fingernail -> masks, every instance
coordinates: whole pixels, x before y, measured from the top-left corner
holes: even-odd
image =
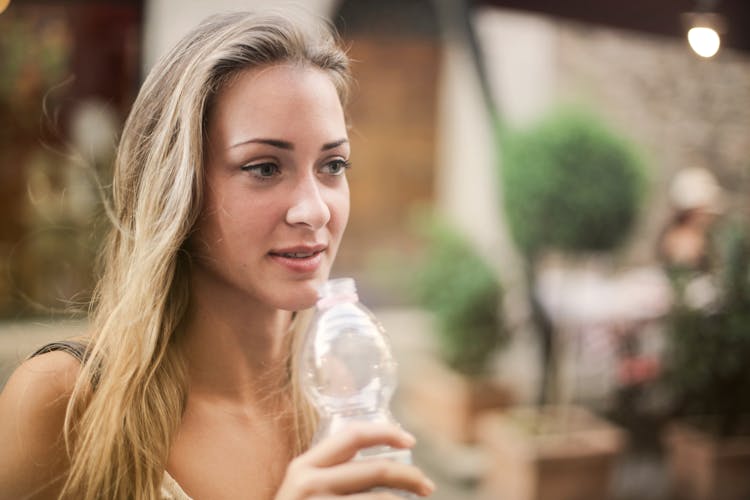
[[[436,487],[433,481],[432,482],[429,478],[425,478],[424,483],[422,490],[423,491],[423,495],[428,495],[434,492]]]

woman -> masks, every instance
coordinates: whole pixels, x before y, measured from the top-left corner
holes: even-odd
[[[294,312],[313,306],[318,285],[326,280],[348,218],[349,194],[345,175],[350,153],[343,110],[350,79],[347,58],[325,29],[307,30],[283,17],[234,14],[210,18],[187,36],[150,72],[126,122],[118,150],[113,186],[112,229],[103,257],[103,269],[84,352],[73,343],[30,358],[13,374],[0,398],[0,498],[138,498],[254,499],[391,498],[385,493],[363,493],[375,487],[398,488],[426,496],[434,487],[416,467],[392,462],[349,462],[359,449],[374,445],[413,446],[413,438],[397,428],[382,426],[353,427],[308,449],[315,420],[294,384],[293,341],[297,337]]]

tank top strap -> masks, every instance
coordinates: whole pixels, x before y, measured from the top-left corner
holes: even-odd
[[[71,340],[66,340],[64,341],[57,341],[46,344],[39,348],[30,355],[29,358],[48,353],[50,352],[61,351],[68,353],[77,359],[81,362],[85,361],[87,357],[87,345],[83,342]]]
[[[64,352],[74,357],[82,364],[88,360],[89,354],[89,348],[86,342],[71,340],[66,340],[47,343],[29,355],[27,359],[51,352],[60,351]],[[99,384],[101,370],[100,366],[94,370],[91,381],[93,387],[96,388]]]

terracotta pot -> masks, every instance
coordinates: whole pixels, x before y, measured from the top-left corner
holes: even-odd
[[[486,468],[480,483],[480,498],[490,500],[504,499],[513,500],[602,500],[608,498],[614,462],[624,448],[625,439],[623,431],[581,407],[569,406],[538,408],[517,408],[504,413],[487,413],[479,419],[478,438],[486,453]]]
[[[420,432],[428,436],[435,441],[446,441],[452,443],[470,444],[475,442],[476,418],[483,412],[508,408],[516,398],[511,388],[502,382],[486,377],[468,377],[457,372],[438,362],[426,361],[419,368],[419,376],[405,382],[402,393],[403,407],[411,423],[419,428]]]
[[[687,422],[677,422],[669,425],[665,432],[665,443],[672,492],[681,500],[750,500],[750,435],[738,436],[720,439]]]

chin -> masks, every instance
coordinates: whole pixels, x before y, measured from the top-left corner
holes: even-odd
[[[318,298],[317,288],[326,280],[322,279],[316,279],[296,284],[279,298],[278,308],[293,312],[308,309],[314,307]]]

